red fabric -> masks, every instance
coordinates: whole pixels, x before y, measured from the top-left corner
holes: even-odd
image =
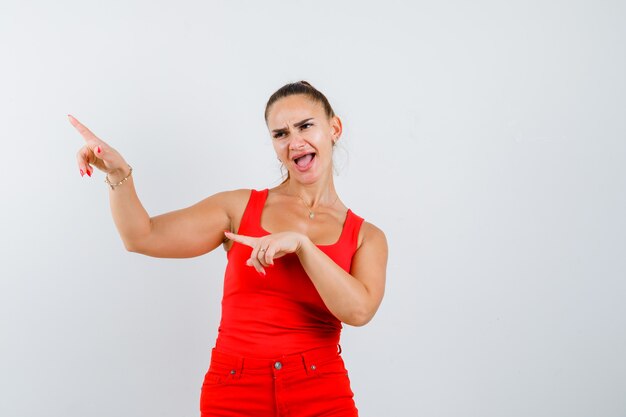
[[[336,345],[295,354],[283,356],[273,360],[264,360],[244,358],[213,350],[210,367],[204,378],[200,399],[200,407],[201,417],[241,417],[245,416],[264,417],[358,417],[358,412],[354,402],[347,371]]]
[[[234,242],[227,255],[228,261],[225,274],[222,313],[215,349],[244,357],[265,358],[274,358],[323,346],[336,346],[340,341],[341,322],[328,310],[295,254],[290,254],[274,260],[274,266],[265,268],[267,276],[260,276],[254,268],[245,264],[253,248]],[[316,245],[346,271],[350,271],[351,261],[357,247],[357,239],[363,219],[348,210],[340,238],[334,245]],[[258,237],[270,234],[261,227],[261,215],[268,193],[266,189],[261,191],[253,190],[241,220],[238,234]]]

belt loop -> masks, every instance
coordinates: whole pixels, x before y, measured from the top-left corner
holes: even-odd
[[[243,371],[245,359],[243,358],[237,358],[237,359],[234,364],[234,369],[232,370],[236,372],[230,376],[234,379],[238,379],[241,378],[242,371]]]
[[[306,375],[310,375],[311,371],[309,368],[310,361],[306,353],[301,353],[300,355],[302,359],[302,364],[305,370]]]
[[[320,353],[321,353],[319,349],[314,349],[307,351],[303,352],[300,354],[305,371],[307,375],[311,376],[317,374],[317,367],[319,364],[318,362],[321,358],[323,361],[324,357],[320,358]],[[325,348],[328,349],[328,347]]]

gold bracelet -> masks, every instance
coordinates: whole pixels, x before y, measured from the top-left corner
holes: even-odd
[[[123,183],[131,176],[133,168],[132,170],[132,168],[129,164],[128,166],[130,170],[129,174],[123,179],[119,182],[115,184],[111,183],[108,178],[108,173],[106,176],[104,182],[110,186],[113,191],[115,189],[113,188],[119,186]]]

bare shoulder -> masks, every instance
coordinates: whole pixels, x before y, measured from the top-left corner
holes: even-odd
[[[379,228],[375,225],[367,221],[363,221],[362,225],[359,232],[357,250],[361,248],[365,244],[368,246],[375,246],[380,250],[384,249],[385,253],[387,250],[387,241],[385,233]]]

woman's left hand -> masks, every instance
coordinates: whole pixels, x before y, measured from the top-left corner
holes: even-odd
[[[254,267],[260,274],[266,275],[264,268],[274,264],[274,260],[283,256],[289,253],[295,253],[301,248],[303,241],[308,238],[302,234],[294,232],[284,232],[276,233],[260,237],[254,237],[225,232],[225,236],[231,240],[249,246],[253,249],[251,255],[246,264]]]

